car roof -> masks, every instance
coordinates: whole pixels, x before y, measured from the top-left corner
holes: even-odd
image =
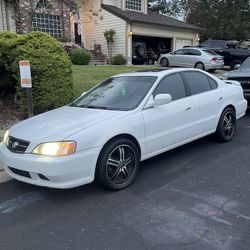
[[[156,69],[150,70],[152,69],[146,70],[138,71],[126,73],[119,74],[112,77],[129,76],[151,76],[160,77],[173,73],[177,73],[185,71],[197,71],[202,72],[201,70],[192,68],[175,68],[171,69]]]

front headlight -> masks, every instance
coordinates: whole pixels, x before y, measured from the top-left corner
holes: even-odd
[[[4,135],[3,142],[5,144],[7,144],[7,142],[9,135],[9,130],[7,130]]]
[[[76,142],[72,141],[66,141],[64,142],[51,142],[39,144],[32,152],[34,154],[44,155],[51,156],[64,156],[69,155],[74,153],[76,149]]]

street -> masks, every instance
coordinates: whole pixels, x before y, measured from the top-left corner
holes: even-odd
[[[138,176],[135,183],[125,190],[118,192],[107,191],[93,184],[69,190],[57,190],[37,187],[12,180],[0,184],[0,249],[129,249],[223,249],[228,250],[233,249],[250,250],[250,169],[249,165],[250,135],[250,112],[239,121],[237,134],[231,143],[217,143],[212,135],[143,162]]]

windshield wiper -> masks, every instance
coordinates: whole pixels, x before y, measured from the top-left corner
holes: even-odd
[[[77,106],[83,108],[97,109],[108,109],[108,107],[104,106],[97,106],[87,105],[83,105],[81,106]]]

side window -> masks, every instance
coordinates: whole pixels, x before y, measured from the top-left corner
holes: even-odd
[[[199,50],[191,49],[189,51],[189,55],[200,56],[201,56],[201,52]]]
[[[193,95],[197,94],[211,90],[211,87],[208,79],[207,76],[199,72],[195,72],[189,71],[191,72],[184,72],[185,77],[188,82],[191,93]]]
[[[210,85],[212,89],[216,89],[217,87],[217,82],[211,78],[209,77],[207,77],[209,81]]]
[[[179,55],[183,55],[184,53],[184,52],[181,48],[181,50],[174,51],[174,54]]]
[[[169,94],[172,96],[172,100],[175,100],[183,98],[186,96],[186,92],[184,83],[182,78],[180,74],[173,74],[169,76],[168,76],[162,80],[156,88],[153,94],[154,96],[154,97],[158,94]]]

